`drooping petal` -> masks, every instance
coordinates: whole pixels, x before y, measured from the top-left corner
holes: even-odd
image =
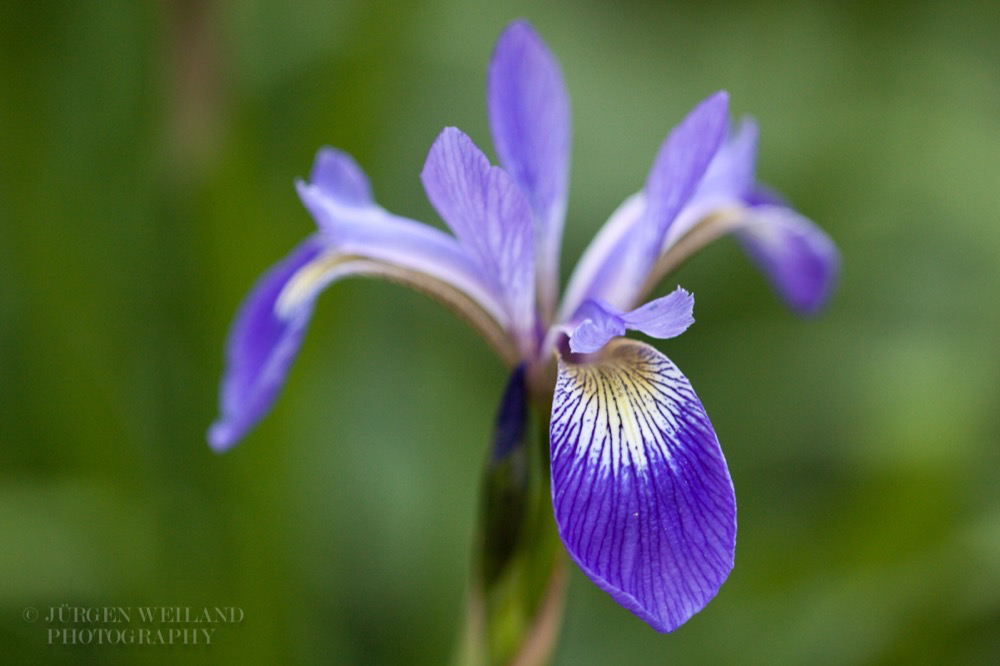
[[[803,314],[815,313],[824,306],[833,290],[839,273],[840,257],[836,247],[830,238],[811,221],[786,206],[764,205],[749,208],[736,233],[751,258],[766,275],[774,287],[790,307]]]
[[[317,186],[300,182],[297,186],[300,197],[323,231],[330,247],[336,249],[340,255],[371,259],[415,273],[429,276],[466,294],[506,328],[510,320],[498,289],[482,271],[477,262],[453,237],[433,227],[391,214],[376,206],[361,208],[350,208],[331,198]]]
[[[564,318],[572,315],[582,302],[589,298],[603,300],[622,309],[633,308],[639,299],[648,274],[658,259],[666,237],[678,213],[691,198],[720,146],[726,130],[728,99],[726,92],[718,92],[700,103],[669,135],[659,150],[642,193],[631,198],[616,211],[585,252],[580,267],[572,277],[559,313]]]
[[[622,340],[613,342],[597,364],[573,365],[561,361],[553,404],[550,437],[553,507],[560,535],[572,558],[599,587],[658,631],[672,631],[705,606],[716,593],[732,569],[736,529],[736,510],[732,484],[721,448],[705,411],[687,380],[669,359],[644,343]]]
[[[303,335],[312,313],[312,299],[303,300],[295,310],[282,317],[276,315],[275,305],[285,286],[294,275],[322,252],[324,247],[320,237],[314,236],[304,242],[262,276],[243,302],[230,331],[227,343],[227,362],[220,393],[220,418],[209,428],[208,439],[214,450],[224,451],[233,445],[268,412],[284,383],[287,372],[299,350]]]
[[[693,322],[693,296],[685,290],[679,287],[668,295],[654,300],[632,311],[625,313],[604,302],[589,300],[581,307],[577,316],[582,322],[571,331],[569,345],[573,353],[592,353],[598,351],[614,337],[623,335],[626,329],[639,331],[656,338],[665,339],[680,336]]]
[[[558,261],[567,200],[570,146],[570,104],[558,62],[531,26],[526,21],[516,21],[506,28],[497,41],[488,72],[488,109],[493,139],[500,163],[525,194],[533,210],[538,287],[542,312],[552,312],[558,288]]]
[[[421,175],[429,200],[463,245],[478,262],[482,273],[492,278],[499,290],[514,332],[527,353],[535,332],[534,285],[534,254],[531,210],[522,192],[506,172],[489,164],[488,160],[466,135],[454,128],[446,128],[433,144]]]
[[[423,293],[449,307],[477,331],[509,365],[514,366],[521,360],[521,355],[507,331],[483,308],[481,303],[471,298],[468,293],[458,290],[454,285],[443,282],[428,274],[388,262],[343,253],[335,249],[328,249],[303,267],[289,280],[276,301],[275,310],[279,318],[290,316],[305,302],[313,300],[323,290],[336,281],[350,277],[375,277],[388,280]]]

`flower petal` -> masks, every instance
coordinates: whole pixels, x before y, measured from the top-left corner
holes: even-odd
[[[558,312],[557,320],[564,322],[574,318],[577,311],[588,298],[598,298],[600,294],[608,293],[612,282],[617,275],[629,246],[629,233],[642,218],[646,209],[646,200],[643,193],[639,192],[626,199],[615,211],[594,237],[577,263],[568,282],[566,290]]]
[[[580,265],[571,278],[560,312],[561,318],[571,317],[579,305],[588,298],[603,300],[617,307],[625,309],[633,307],[641,297],[643,287],[661,252],[665,239],[678,213],[691,198],[721,143],[726,130],[728,95],[720,91],[700,103],[669,135],[661,147],[648,177],[643,192],[628,199],[607,222],[584,253]]]
[[[527,354],[533,347],[532,341],[535,334],[534,284],[534,254],[531,210],[524,196],[507,173],[501,169],[490,165],[488,160],[466,135],[454,128],[446,128],[433,144],[421,175],[425,190],[432,204],[471,255],[476,258],[483,274],[490,277],[497,286],[511,322],[511,327]]]
[[[755,187],[755,177],[758,131],[756,123],[752,118],[744,118],[736,129],[730,132],[710,163],[703,179],[689,201],[678,214],[665,237],[663,251],[665,251],[699,222],[717,210],[747,204],[747,198]]]
[[[301,199],[323,233],[329,248],[338,252],[341,257],[369,259],[407,271],[428,276],[465,294],[505,328],[509,326],[509,318],[498,287],[483,273],[476,259],[453,237],[433,227],[389,213],[371,201],[365,176],[349,157],[330,148],[319,151],[313,170],[313,183],[297,182],[297,188]]]
[[[652,337],[663,339],[669,339],[680,335],[694,322],[693,313],[694,299],[692,295],[682,288],[678,287],[674,291],[667,295],[649,302],[633,311],[624,314],[622,318],[627,328],[640,331]]]
[[[558,261],[567,197],[570,148],[570,104],[558,62],[531,26],[526,21],[516,21],[507,27],[498,39],[488,71],[488,108],[493,139],[500,163],[527,197],[535,216],[535,242],[540,304],[544,312],[552,312],[558,288]]]
[[[670,134],[660,149],[645,185],[647,208],[643,218],[632,234],[629,255],[622,265],[624,270],[609,300],[628,308],[636,299],[640,288],[659,255],[666,235],[677,214],[692,196],[722,142],[726,129],[728,109],[728,95],[721,90],[700,103]]]
[[[763,205],[749,208],[736,233],[751,258],[768,277],[777,291],[790,307],[803,314],[815,313],[824,306],[833,290],[839,272],[840,258],[836,247],[830,238],[812,222],[786,206]]]
[[[312,184],[322,191],[330,199],[340,202],[341,205],[355,207],[374,206],[370,185],[366,175],[349,154],[330,147],[323,147],[317,152],[310,178]]]
[[[692,313],[694,301],[693,296],[685,290],[679,287],[668,295],[652,301],[630,312],[624,313],[606,303],[590,300],[583,304],[576,317],[583,320],[570,333],[570,350],[575,353],[592,353],[598,351],[614,337],[624,335],[626,329],[640,331],[652,337],[663,339],[675,337],[683,333],[694,321]]]
[[[599,363],[578,365],[561,362],[554,396],[550,434],[553,507],[560,535],[572,558],[593,581],[624,606],[660,632],[673,631],[702,608],[715,595],[733,567],[736,529],[736,508],[732,484],[722,451],[707,415],[689,383],[671,361],[648,345],[620,339],[608,347]]]
[[[796,212],[779,196],[755,182],[757,128],[752,119],[745,119],[716,154],[695,194],[679,214],[667,233],[661,253],[640,293],[645,293],[696,251],[723,235],[735,233],[752,259],[768,277],[787,304],[800,313],[813,314],[826,303],[834,287],[839,269],[839,253],[830,238],[812,222]]]
[[[242,304],[230,331],[227,343],[227,362],[220,393],[220,417],[208,431],[208,439],[214,450],[224,451],[233,445],[269,411],[283,384],[289,368],[299,350],[304,332],[312,313],[312,299],[304,300],[288,317],[277,317],[275,304],[289,280],[302,268],[322,252],[323,244],[317,235],[304,242],[260,278]]]
[[[583,320],[571,331],[569,343],[570,349],[573,353],[586,354],[596,352],[606,345],[612,338],[624,335],[626,330],[621,311],[606,303],[590,300],[585,303],[580,309],[578,315]]]
[[[514,347],[513,340],[494,318],[466,293],[425,273],[408,269],[391,263],[344,254],[334,249],[329,249],[301,268],[286,284],[275,304],[275,310],[278,317],[289,317],[305,302],[315,299],[318,293],[333,283],[344,278],[360,276],[382,278],[404,285],[429,296],[449,307],[475,329],[509,365],[514,366],[521,360],[520,352]]]

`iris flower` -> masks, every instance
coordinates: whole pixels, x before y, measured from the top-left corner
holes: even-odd
[[[593,582],[659,632],[673,631],[714,597],[734,565],[736,507],[732,482],[716,433],[689,381],[665,355],[645,342],[623,337],[629,329],[660,340],[679,336],[692,324],[693,297],[681,288],[647,302],[646,296],[691,253],[722,234],[733,233],[788,305],[806,314],[823,306],[838,270],[838,253],[826,234],[755,181],[757,129],[751,120],[730,124],[726,92],[715,93],[697,105],[666,138],[641,189],[623,202],[584,252],[559,301],[558,264],[567,198],[570,145],[569,102],[558,63],[531,26],[521,20],[508,26],[498,40],[488,70],[488,111],[498,167],[460,130],[446,127],[432,144],[421,177],[427,196],[451,233],[390,213],[375,202],[366,176],[349,155],[329,147],[319,150],[308,182],[297,182],[298,193],[319,228],[260,279],[241,307],[230,332],[219,419],[209,431],[209,442],[219,452],[232,446],[270,410],[297,353],[319,292],[337,280],[356,275],[383,277],[418,289],[446,303],[475,327],[536,396],[552,396],[549,441],[552,504],[558,532],[570,556]]]

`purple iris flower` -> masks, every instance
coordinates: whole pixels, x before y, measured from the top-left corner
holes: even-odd
[[[532,28],[521,20],[510,25],[499,38],[488,71],[488,111],[500,166],[495,166],[463,132],[447,127],[432,145],[421,175],[428,198],[452,234],[391,213],[375,204],[366,176],[348,154],[326,147],[318,152],[309,182],[298,182],[298,193],[319,229],[260,279],[241,307],[229,336],[220,417],[208,433],[210,444],[220,452],[232,446],[270,410],[299,347],[317,295],[335,280],[354,275],[382,276],[433,295],[467,319],[511,367],[525,368],[536,393],[552,395],[550,445],[552,503],[559,533],[571,557],[597,585],[659,632],[672,631],[701,609],[717,592],[733,566],[737,512],[732,483],[716,434],[689,381],[665,355],[646,343],[621,337],[630,329],[661,340],[682,334],[692,322],[693,297],[681,288],[645,303],[646,295],[687,256],[721,234],[734,233],[786,302],[795,310],[809,314],[822,306],[830,293],[840,264],[836,248],[823,232],[755,182],[756,126],[749,120],[730,125],[727,93],[719,92],[702,101],[664,140],[642,189],[624,201],[586,249],[559,301],[558,262],[567,196],[570,143],[569,102],[558,63]]]

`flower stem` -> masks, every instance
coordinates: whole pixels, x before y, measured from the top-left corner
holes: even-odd
[[[547,663],[555,646],[561,619],[566,580],[566,557],[555,527],[551,502],[548,443],[548,415],[552,396],[530,402],[536,409],[529,409],[523,367],[515,370],[501,405],[493,448],[485,466],[464,635],[456,663],[474,666],[533,666]]]

